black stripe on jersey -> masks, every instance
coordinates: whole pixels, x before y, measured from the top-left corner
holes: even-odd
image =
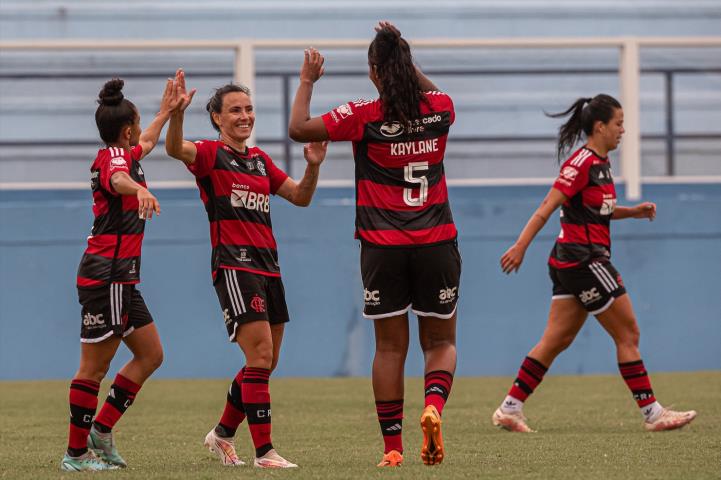
[[[139,280],[139,274],[141,261],[141,257],[119,258],[111,258],[93,254],[84,254],[81,260],[78,270],[78,276],[81,277],[99,281],[111,281],[111,269],[113,273],[112,282],[131,282]],[[134,271],[133,274],[128,272]]]
[[[445,203],[431,205],[420,211],[410,211],[390,210],[371,207],[357,206],[356,211],[356,224],[359,229],[370,230],[398,230],[401,225],[401,230],[411,231],[416,230],[420,230],[453,223],[452,213],[447,202]]]
[[[256,176],[267,176],[267,166],[264,157],[256,154],[249,157],[243,157],[230,153],[221,147],[217,150],[214,169],[219,170],[229,171],[242,174]]]
[[[217,220],[232,220],[262,224],[271,228],[271,219],[270,214],[271,213],[243,207],[236,207],[232,205],[230,197],[224,196],[214,197],[214,206],[215,218],[208,218],[212,221]]]
[[[263,271],[271,273],[279,273],[280,269],[278,263],[277,250],[269,248],[259,248],[247,245],[219,245],[214,249],[213,256],[217,256],[219,263],[224,265]]]
[[[92,235],[113,234],[118,234],[127,235],[144,233],[145,221],[139,218],[139,214],[137,210],[118,212],[122,207],[120,202],[113,202],[111,205],[111,211],[106,214],[98,215],[95,220],[92,231]]]
[[[404,142],[437,138],[442,136],[448,134],[451,123],[450,120],[451,114],[447,111],[440,112],[432,112],[412,121],[410,127],[404,127],[398,122],[371,122],[366,124],[364,134],[363,140],[378,143],[387,143]]]
[[[589,170],[589,177],[588,186],[600,186],[604,185],[613,184],[613,179],[611,173],[610,165],[608,163],[602,164],[592,165]]]
[[[418,188],[418,183],[411,183],[404,180],[404,168],[383,168],[366,158],[366,161],[360,162],[356,162],[356,176],[357,180],[368,180],[376,184],[402,187],[407,188]],[[426,170],[419,170],[413,176],[425,176],[428,182],[428,186],[431,187],[439,183],[444,176],[444,167],[442,162],[432,165]]]
[[[552,257],[561,262],[579,262],[583,263],[596,258],[610,258],[610,251],[608,247],[598,244],[555,243],[551,253]]]

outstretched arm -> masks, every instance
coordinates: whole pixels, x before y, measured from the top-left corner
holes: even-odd
[[[141,159],[148,155],[157,144],[161,132],[163,127],[168,120],[173,109],[176,108],[179,100],[177,96],[177,83],[175,79],[167,79],[165,90],[161,99],[159,111],[153,120],[141,134],[139,140],[142,150]]]
[[[316,142],[328,140],[328,132],[321,117],[310,118],[310,105],[314,83],[324,74],[324,57],[312,47],[304,51],[304,60],[300,74],[300,81],[291,110],[288,132],[289,137],[295,141],[302,142]]]
[[[166,136],[166,153],[172,157],[182,161],[187,165],[192,164],[195,160],[197,152],[197,148],[193,142],[188,141],[183,139],[183,130],[184,112],[191,102],[196,90],[194,89],[188,93],[186,89],[184,70],[180,69],[176,73],[176,95],[179,100],[177,105],[170,115],[170,121]]]
[[[630,218],[647,218],[652,222],[656,216],[656,205],[651,202],[644,202],[633,207],[618,206],[615,208],[611,218],[615,220]]]
[[[319,175],[320,165],[323,161],[326,155],[328,142],[314,142],[304,146],[304,153],[307,163],[305,173],[301,181],[297,183],[289,177],[285,180],[276,193],[295,205],[304,207],[309,205],[317,185]]]
[[[509,274],[514,271],[518,271],[523,261],[526,250],[537,234],[545,225],[552,213],[567,200],[567,197],[557,189],[551,188],[549,192],[540,205],[528,221],[518,238],[515,244],[506,251],[501,258],[501,265],[503,272]]]

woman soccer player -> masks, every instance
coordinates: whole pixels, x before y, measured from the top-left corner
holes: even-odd
[[[420,418],[424,438],[420,457],[427,466],[440,463],[445,455],[441,432],[441,412],[450,392],[456,363],[456,311],[461,264],[456,238],[457,234],[448,200],[443,163],[448,131],[455,118],[452,99],[443,93],[414,66],[409,46],[395,26],[382,21],[376,29],[377,33],[368,50],[369,77],[379,92],[379,99],[346,103],[319,117],[310,118],[309,109],[313,86],[323,73],[323,57],[314,49],[307,50],[300,74],[300,83],[291,112],[289,134],[295,141],[353,141],[356,193],[356,236],[361,242],[361,270],[364,289],[364,316],[374,321],[376,348],[372,374],[377,413],[385,445],[383,459],[378,466],[400,466],[403,460],[402,427],[404,388],[404,367],[409,341],[408,312],[413,311],[418,316],[420,341],[425,360],[425,408]]]
[[[600,94],[593,98],[579,98],[567,111],[551,116],[555,118],[572,115],[561,128],[558,144],[558,159],[572,148],[584,134],[588,142],[563,163],[558,177],[544,200],[529,220],[516,242],[501,257],[501,268],[506,273],[517,271],[531,242],[557,208],[561,207],[561,232],[551,252],[549,263],[549,271],[553,285],[551,306],[546,329],[539,343],[528,353],[507,396],[492,417],[493,424],[516,432],[531,432],[522,413],[523,403],[538,385],[555,358],[571,344],[589,314],[594,315],[615,342],[620,372],[645,418],[645,429],[653,431],[668,430],[681,427],[692,421],[696,415],[695,411],[678,412],[662,407],[655,399],[649,378],[639,352],[639,330],[630,300],[620,275],[610,261],[610,221],[628,218],[655,218],[657,205],[647,202],[631,207],[616,206],[616,194],[607,154],[617,147],[624,132],[622,108],[618,101],[608,95]]]
[[[271,223],[269,198],[272,193],[278,195],[298,206],[309,206],[316,187],[320,165],[325,157],[327,143],[308,144],[304,150],[307,166],[303,179],[298,184],[278,168],[267,154],[260,149],[246,144],[255,122],[255,114],[249,90],[241,85],[229,84],[217,89],[206,105],[212,127],[220,133],[220,140],[188,141],[183,139],[183,112],[190,102],[195,91],[186,93],[184,73],[180,69],[176,75],[184,103],[171,118],[166,140],[166,150],[169,155],[183,162],[195,177],[208,215],[212,248],[212,275],[230,341],[238,343],[246,358],[246,365],[240,370],[230,386],[225,409],[217,426],[208,433],[204,445],[218,455],[223,465],[234,466],[245,464],[236,455],[233,440],[237,428],[246,416],[255,449],[254,466],[266,468],[286,468],[298,466],[282,458],[274,449],[271,440],[271,410],[268,380],[278,361],[285,324],[289,319]]]
[[[135,105],[122,95],[123,80],[113,79],[105,84],[100,93],[95,117],[100,136],[107,146],[100,150],[90,169],[95,221],[77,275],[79,301],[82,306],[81,349],[80,366],[70,386],[70,426],[68,447],[60,468],[67,471],[102,470],[125,467],[126,463],[118,453],[113,440],[112,428],[133,402],[144,382],[161,365],[163,354],[157,330],[141,294],[136,287],[140,280],[141,249],[145,222],[161,212],[158,201],[146,188],[144,174],[139,162],[154,148],[172,109],[178,105],[174,80],[168,80],[160,105],[160,111],[148,127],[141,132],[140,115]],[[122,339],[134,356],[117,374],[102,409],[94,419],[100,382],[105,376]]]

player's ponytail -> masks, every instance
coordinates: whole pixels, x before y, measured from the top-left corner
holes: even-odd
[[[369,65],[374,68],[380,84],[380,97],[383,107],[384,121],[398,121],[405,126],[412,120],[420,117],[420,102],[425,102],[426,100],[421,91],[420,85],[408,43],[395,28],[384,27],[379,30],[369,47],[368,54]]]
[[[117,142],[122,129],[134,123],[138,114],[135,104],[124,98],[122,91],[125,82],[117,77],[105,83],[98,96],[97,102],[99,105],[95,114],[95,118],[101,139],[107,144]]]
[[[615,110],[622,108],[620,103],[614,98],[605,94],[600,94],[592,98],[579,98],[565,111],[553,114],[546,113],[546,117],[557,118],[565,117],[570,114],[570,118],[559,128],[559,135],[557,147],[557,153],[559,162],[574,146],[581,138],[583,133],[588,137],[593,133],[593,129],[595,122],[600,121],[605,124],[609,122],[613,117]]]

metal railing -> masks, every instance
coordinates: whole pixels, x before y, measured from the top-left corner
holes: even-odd
[[[639,91],[640,75],[652,71],[640,71],[640,48],[692,48],[721,47],[721,37],[619,37],[614,38],[527,38],[505,39],[423,39],[410,42],[414,48],[429,49],[543,49],[616,48],[619,53],[619,81],[620,99],[624,107],[624,119],[626,132],[621,149],[621,179],[626,183],[626,197],[632,201],[641,197],[640,147],[641,138],[639,121],[640,101]],[[136,41],[84,40],[47,41],[12,41],[0,42],[0,50],[40,50],[51,51],[64,50],[221,50],[230,49],[234,51],[233,78],[254,90],[256,76],[267,73],[255,71],[255,50],[266,50],[301,49],[311,45],[324,49],[367,49],[368,40],[261,40],[239,39],[225,41],[143,40]],[[674,169],[673,151],[675,139],[683,138],[674,133],[673,106],[673,80],[674,70],[660,70],[656,72],[666,76],[666,128],[667,172],[673,175]],[[283,72],[275,74],[283,78],[285,116],[289,110],[290,100],[290,80],[296,73]],[[284,147],[286,158],[290,161],[290,142],[285,140]],[[456,136],[456,140],[475,141],[487,141],[488,138],[479,137],[460,139]],[[507,74],[501,71],[485,71],[476,74]],[[428,73],[453,73],[436,70]],[[553,73],[569,73],[568,69]],[[696,135],[692,138],[708,137],[704,135]],[[717,68],[703,71],[716,72]],[[523,140],[514,136],[513,141]],[[612,69],[603,73],[615,73]],[[533,136],[534,140],[545,139]],[[250,144],[256,140],[251,136]],[[584,71],[577,73],[593,73]]]

